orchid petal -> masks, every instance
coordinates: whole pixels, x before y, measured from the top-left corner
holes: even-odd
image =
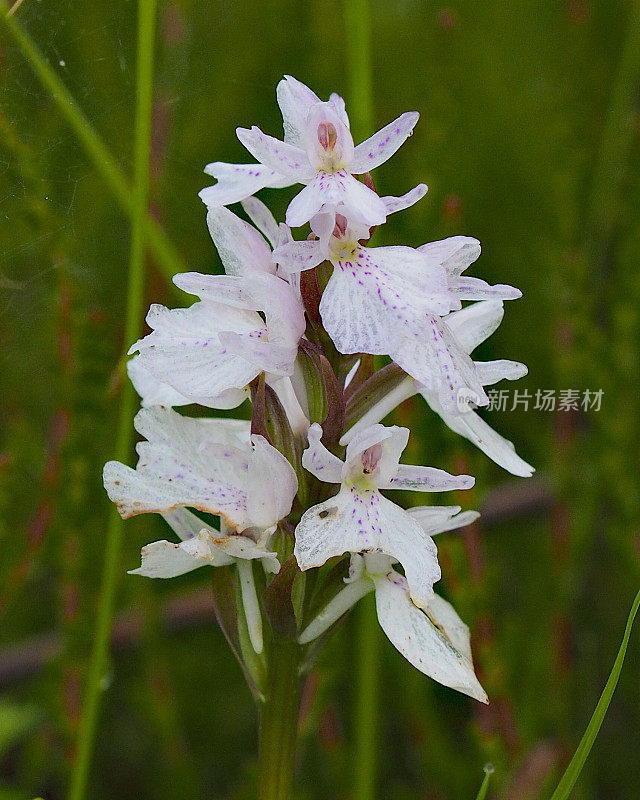
[[[317,478],[324,482],[337,484],[341,483],[342,477],[343,462],[325,448],[321,441],[322,428],[315,422],[308,430],[308,446],[302,454],[302,466]]]
[[[349,216],[369,227],[385,223],[387,213],[385,204],[382,200],[374,191],[348,173],[343,180],[341,201],[346,208]]]
[[[247,479],[247,512],[254,525],[263,528],[274,525],[289,513],[298,488],[297,477],[295,471],[286,458],[261,436],[253,434],[252,439],[252,456],[249,460]]]
[[[261,370],[253,364],[227,351],[220,340],[216,325],[236,333],[247,333],[260,330],[264,323],[257,313],[227,307],[210,301],[201,301],[185,309],[167,309],[161,306],[151,306],[146,322],[155,330],[132,347],[140,352],[138,358],[141,366],[162,383],[170,385],[184,397],[212,407],[221,407],[240,399],[239,393],[228,395],[229,390],[242,390]]]
[[[321,192],[321,186],[319,177],[317,176],[293,198],[288,207],[286,213],[286,224],[291,227],[299,227],[316,215],[326,201],[325,198],[326,192]]]
[[[140,398],[143,406],[157,405],[170,406],[179,406],[194,403],[193,399],[184,396],[168,384],[160,381],[141,364],[140,357],[137,355],[127,362],[127,374]],[[233,406],[238,405],[244,400],[244,396]]]
[[[137,574],[154,578],[171,578],[190,572],[202,566],[220,566],[233,563],[233,559],[219,554],[215,554],[210,533],[206,530],[202,530],[196,537],[180,543],[173,543],[165,540],[157,541],[143,547],[141,552],[142,563],[139,568],[129,571],[129,574]]]
[[[288,346],[296,346],[306,326],[302,305],[292,288],[285,280],[270,274],[258,274],[251,278],[236,276],[204,275],[197,273],[183,273],[174,277],[174,283],[185,291],[197,295],[205,300],[214,299],[229,306],[247,311],[261,311],[265,314],[268,340],[273,343]],[[237,333],[250,333],[252,329],[247,326],[242,330],[232,327],[227,328]],[[254,325],[253,330],[264,329],[264,324],[260,318],[256,317],[261,324]],[[224,330],[223,326],[217,323],[219,329]]]
[[[491,335],[498,327],[504,315],[504,307],[502,301],[488,300],[470,305],[459,311],[453,312],[446,317],[446,323],[466,353],[471,353],[477,346]]]
[[[306,85],[289,75],[285,75],[283,79],[277,85],[276,92],[277,100],[283,117],[284,141],[295,146],[301,146],[309,110],[314,105],[321,102],[317,95]]]
[[[346,110],[344,99],[336,93],[330,93],[329,101],[333,106],[341,121],[347,128],[350,128],[350,122]]]
[[[374,583],[367,577],[363,577],[358,580],[350,582],[335,595],[310,623],[300,635],[298,640],[301,645],[312,641],[322,634],[364,596],[374,590]]]
[[[533,474],[534,468],[517,455],[513,443],[500,435],[489,426],[487,422],[474,411],[470,409],[464,413],[452,413],[444,409],[432,392],[422,391],[423,396],[429,405],[443,420],[451,430],[468,439],[497,464],[513,474],[527,478]]]
[[[388,160],[399,148],[410,135],[419,118],[419,114],[415,112],[406,112],[355,148],[353,159],[349,167],[351,173],[358,174],[370,171]]]
[[[406,337],[389,354],[408,374],[431,390],[437,393],[443,408],[453,411],[459,410],[461,402],[472,401],[476,405],[487,405],[489,401],[477,376],[473,363],[452,334],[444,320],[432,315],[425,318],[425,329],[420,337],[415,331],[412,337]]]
[[[262,620],[259,603],[256,590],[252,564],[247,561],[239,561],[238,566],[239,580],[241,591],[241,596],[250,640],[255,652],[259,654],[263,652],[263,643]]]
[[[117,504],[121,515],[125,518],[141,513],[152,512],[166,513],[180,506],[187,506],[221,516],[234,528],[241,530],[252,524],[246,510],[246,479],[248,467],[248,457],[240,439],[230,428],[213,420],[191,419],[179,415],[166,407],[143,408],[135,418],[136,427],[149,441],[139,443],[137,449],[140,457],[136,471],[117,462],[108,462],[104,469],[104,483],[111,500]]]
[[[475,366],[478,377],[483,385],[491,385],[503,379],[512,380],[516,380],[527,375],[528,371],[527,367],[522,363],[509,360],[500,359],[487,362],[480,362],[474,361]]]
[[[430,492],[469,489],[474,485],[475,479],[468,475],[452,475],[443,470],[431,467],[407,465],[399,465],[396,475],[386,484],[380,486],[381,489],[399,489]]]
[[[250,129],[238,127],[236,133],[239,140],[254,157],[258,161],[285,178],[294,180],[296,182],[306,182],[313,177],[314,171],[309,164],[308,158],[302,149],[265,134],[255,125]]]
[[[210,234],[219,254],[227,275],[251,277],[258,272],[275,273],[275,265],[272,259],[271,251],[266,241],[256,229],[224,207],[208,209],[207,222]]]
[[[249,217],[254,224],[268,240],[273,248],[277,246],[280,239],[280,233],[278,225],[270,210],[263,202],[254,197],[250,197],[242,201],[242,206]]]
[[[305,240],[303,241],[294,241],[283,244],[276,248],[273,253],[273,258],[288,274],[300,272],[314,267],[321,263],[325,260],[325,256],[322,250],[321,243],[317,240]]]
[[[433,536],[437,534],[467,526],[479,518],[480,514],[474,511],[467,511],[460,513],[461,509],[460,506],[453,506],[449,507],[439,506],[422,506],[408,509],[408,513],[416,520],[429,535]]]
[[[222,535],[219,530],[213,529],[194,514],[185,508],[180,507],[161,515],[180,539],[184,541],[197,537],[202,530],[209,531],[213,538],[218,538]]]
[[[295,557],[302,570],[320,566],[330,558],[348,552],[356,553],[383,552],[403,564],[412,595],[418,603],[427,603],[433,593],[433,583],[441,578],[435,546],[430,536],[401,508],[374,491],[358,492],[355,488],[347,489],[343,487],[338,495],[309,509],[302,517],[296,529]]]
[[[441,264],[451,276],[458,276],[468,268],[470,264],[476,261],[481,252],[481,246],[479,241],[473,237],[461,236],[454,236],[443,240],[432,242],[422,245],[418,249]]]
[[[461,300],[471,301],[478,300],[511,300],[521,298],[522,292],[518,289],[508,285],[501,284],[491,285],[482,279],[465,276],[450,278],[449,283],[452,292]]]
[[[320,310],[324,325],[338,350],[343,353],[361,352],[391,354],[395,344],[402,335],[418,335],[424,326],[423,318],[426,314],[445,313],[450,310],[450,298],[444,270],[431,264],[418,251],[408,247],[392,247],[372,248],[358,247],[351,258],[334,261],[335,270],[322,296]]]
[[[423,184],[419,184],[408,192],[401,196],[387,196],[380,198],[386,207],[387,215],[403,210],[413,205],[417,202],[427,193],[428,189],[427,185]]]
[[[465,647],[460,651],[454,644],[454,640],[459,643],[462,637],[458,628],[451,629],[451,621],[448,615],[444,615],[440,604],[435,605],[439,619],[445,618],[448,625],[449,635],[432,623],[428,616],[412,603],[401,576],[394,573],[395,577],[374,576],[377,613],[380,624],[389,639],[408,661],[425,674],[444,685],[468,695],[482,702],[487,702],[487,697],[475,675]]]
[[[251,365],[257,370],[256,374],[263,371],[280,376],[286,376],[292,373],[295,359],[297,355],[297,347],[289,347],[262,340],[259,335],[260,332],[239,334],[234,332],[221,332],[218,339],[228,354],[236,356]]]
[[[398,462],[401,455],[407,445],[409,436],[409,428],[394,426],[387,427],[375,424],[353,436],[347,447],[345,467],[343,471],[343,475],[362,473],[363,469],[362,457],[364,452],[380,443],[380,453],[374,469],[366,475],[368,480],[374,482],[377,487],[382,487],[388,484],[397,473],[399,468]]]
[[[215,162],[206,166],[204,172],[218,179],[217,185],[202,189],[198,195],[208,208],[229,205],[243,200],[265,187],[283,188],[297,181],[284,176],[261,164],[238,165],[221,162]]]

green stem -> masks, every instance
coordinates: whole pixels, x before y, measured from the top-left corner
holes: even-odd
[[[297,642],[291,640],[275,639],[272,644],[269,661],[267,697],[261,708],[257,799],[262,800],[289,800],[293,795],[300,689],[299,669],[301,649]]]
[[[355,800],[372,800],[376,797],[378,752],[379,746],[379,705],[377,701],[380,681],[379,669],[380,633],[376,613],[374,596],[372,595],[360,601],[357,616],[357,650],[358,654],[355,708],[355,755],[354,772],[355,776],[354,793]]]
[[[131,205],[132,228],[125,333],[126,344],[138,338],[144,309],[144,269],[149,183],[150,134],[153,91],[153,63],[155,36],[156,0],[139,0],[138,13],[138,43],[136,108],[134,150],[134,183]],[[114,506],[108,524],[102,582],[91,662],[78,735],[78,748],[69,796],[70,800],[81,800],[85,795],[94,748],[103,679],[108,661],[110,637],[114,613],[117,582],[119,574],[123,527],[122,522]],[[116,447],[116,458],[124,462],[129,458],[132,442],[132,418],[137,402],[132,386],[124,381],[118,424]]]
[[[44,88],[48,91],[83,147],[89,159],[128,216],[133,220],[135,209],[134,191],[120,170],[115,160],[86,117],[68,90],[46,60],[40,50],[13,15],[8,15],[8,7],[5,0],[0,0],[0,17],[12,38],[22,51]],[[150,247],[160,267],[169,280],[175,273],[186,271],[186,267],[182,258],[156,220],[148,214],[145,208],[144,229]]]

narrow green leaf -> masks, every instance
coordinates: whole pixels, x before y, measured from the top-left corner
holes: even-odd
[[[134,178],[131,205],[131,235],[125,327],[125,347],[140,335],[144,306],[145,231],[148,212],[150,146],[153,88],[153,74],[156,21],[156,0],[138,0],[138,43],[136,89],[136,107],[134,137]],[[105,554],[90,668],[84,697],[78,734],[77,751],[69,792],[69,800],[82,800],[86,795],[95,746],[103,686],[103,677],[107,666],[111,633],[115,609],[118,580],[123,571],[120,562],[124,527],[117,510],[113,506],[106,534]],[[120,405],[114,457],[121,462],[129,459],[133,437],[132,419],[138,402],[131,383],[124,381]]]
[[[623,638],[611,672],[591,719],[574,755],[550,800],[567,800],[580,774],[593,745],[601,726],[618,682],[624,661],[633,623],[640,605],[640,590],[634,600],[627,622]]]

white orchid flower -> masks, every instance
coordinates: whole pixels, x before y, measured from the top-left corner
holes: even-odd
[[[269,540],[278,522],[289,513],[297,488],[297,477],[287,459],[260,435],[250,435],[249,422],[218,419],[194,419],[181,416],[168,407],[142,408],[135,419],[136,429],[148,440],[137,445],[139,461],[135,470],[115,461],[106,463],[103,475],[105,488],[124,518],[143,513],[161,513],[182,541],[176,544],[165,540],[153,542],[142,549],[142,565],[131,573],[154,577],[166,578],[184,574],[204,565],[218,566],[237,563],[243,602],[251,642],[257,654],[263,650],[262,624],[251,561],[259,559],[267,572],[277,572],[280,566],[276,554],[268,549]],[[185,507],[220,516],[222,532],[214,530]]]
[[[324,327],[339,351],[346,354],[361,352],[376,354],[389,354],[406,331],[423,330],[425,316],[434,314],[445,315],[451,310],[452,302],[445,269],[431,256],[411,247],[399,246],[369,248],[359,242],[368,236],[369,228],[340,214],[322,214],[312,219],[312,228],[319,238],[313,240],[289,242],[274,250],[274,257],[289,274],[314,267],[326,259],[335,267],[321,299],[320,310]]]
[[[487,704],[488,698],[474,673],[469,631],[450,604],[437,594],[433,594],[428,603],[418,606],[412,598],[406,578],[393,568],[393,559],[381,553],[369,553],[364,555],[352,554],[349,578],[345,579],[346,584],[299,636],[299,641],[304,644],[312,641],[323,633],[363,596],[374,590],[379,623],[392,644],[416,668],[436,681]],[[477,516],[473,511],[448,519],[446,530],[467,524]]]
[[[415,518],[380,494],[380,489],[400,489],[420,491],[442,491],[471,488],[475,479],[466,475],[454,476],[436,468],[400,465],[399,458],[408,441],[409,429],[374,425],[361,432],[349,442],[344,463],[321,444],[322,429],[317,423],[309,428],[309,446],[303,454],[302,465],[321,481],[340,485],[339,494],[311,508],[304,513],[296,529],[295,557],[301,570],[322,566],[329,558],[347,553],[382,552],[403,564],[412,597],[417,604],[425,605],[433,595],[433,585],[440,577],[436,548],[431,537]]]
[[[134,373],[145,404],[150,404],[149,395],[161,393],[157,385],[170,387],[187,401],[215,408],[230,408],[244,400],[246,386],[263,371],[274,381],[293,374],[299,340],[305,328],[304,312],[295,291],[284,281],[272,274],[216,276],[193,273],[184,273],[174,277],[174,283],[185,291],[198,296],[200,301],[187,308],[169,309],[160,305],[152,305],[146,319],[153,332],[134,344],[129,352],[139,352]],[[149,383],[148,374],[155,378],[156,384]],[[140,380],[140,376],[146,377],[146,384]]]
[[[479,245],[476,240],[459,237],[447,247],[366,247],[359,242],[368,236],[368,227],[338,214],[322,214],[312,219],[312,227],[318,238],[314,240],[288,242],[275,249],[273,256],[289,274],[314,267],[327,258],[335,267],[321,299],[320,310],[324,326],[339,352],[344,353],[362,352],[388,355],[410,375],[437,395],[443,407],[455,412],[462,392],[469,391],[477,405],[487,405],[488,400],[472,361],[448,326],[446,319],[451,309],[459,309],[469,291],[457,283],[456,270],[465,268],[479,255]],[[515,294],[512,287],[491,287],[480,280],[484,287],[474,286],[476,292]],[[478,245],[477,252],[465,246],[469,241]]]
[[[265,134],[257,127],[237,129],[238,138],[259,163],[254,165],[231,165],[218,162],[206,166],[205,171],[218,179],[217,184],[202,191],[200,196],[207,206],[225,205],[242,200],[264,187],[278,187],[301,183],[307,185],[292,201],[287,209],[286,222],[291,227],[301,226],[321,210],[344,206],[350,216],[370,225],[380,224],[386,220],[387,206],[377,194],[352,176],[370,171],[389,159],[411,133],[419,117],[418,112],[407,112],[356,147],[349,128],[349,122],[342,98],[333,93],[328,102],[322,102],[308,87],[287,75],[278,85],[277,95],[283,118],[285,137],[283,142]]]
[[[142,513],[167,513],[179,507],[188,507],[221,516],[229,528],[239,532],[254,528],[269,532],[289,513],[297,488],[297,477],[287,459],[259,435],[249,435],[249,423],[236,420],[189,418],[163,407],[150,407],[141,409],[134,421],[136,430],[147,439],[136,446],[140,459],[135,470],[118,462],[108,462],[104,469],[104,484],[110,499],[116,503],[122,516],[126,518]]]

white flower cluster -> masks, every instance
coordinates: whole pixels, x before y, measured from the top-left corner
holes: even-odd
[[[112,461],[104,469],[105,487],[124,518],[149,511],[162,514],[181,542],[156,541],[142,550],[142,566],[133,572],[152,577],[172,577],[205,565],[236,565],[242,610],[253,650],[264,653],[263,614],[254,569],[262,566],[267,586],[295,555],[296,574],[325,565],[329,559],[349,554],[351,567],[319,606],[312,595],[296,603],[296,635],[303,646],[325,633],[362,595],[374,590],[380,624],[396,648],[421,671],[444,684],[485,702],[487,698],[474,673],[468,630],[450,605],[432,590],[441,575],[433,535],[469,524],[478,514],[455,507],[423,506],[405,510],[380,493],[391,488],[427,492],[470,488],[475,479],[433,468],[398,464],[410,430],[378,423],[401,402],[418,392],[453,431],[467,437],[496,462],[516,475],[529,476],[533,470],[473,409],[489,402],[483,387],[526,374],[524,365],[504,360],[477,362],[469,354],[500,325],[504,300],[520,297],[518,289],[463,275],[480,254],[479,241],[462,235],[417,247],[368,247],[371,229],[421,198],[428,188],[422,184],[400,197],[378,197],[368,172],[386,161],[411,134],[419,114],[405,113],[363,143],[354,146],[343,99],[334,94],[324,103],[304,84],[288,76],[278,84],[277,95],[284,122],[284,142],[255,128],[237,130],[237,136],[258,163],[238,165],[215,162],[205,169],[218,183],[202,191],[210,231],[227,275],[181,274],[173,282],[199,300],[187,308],[152,306],[146,319],[152,332],[132,346],[128,373],[143,401],[135,426],[143,438],[136,470]],[[257,190],[304,184],[287,208],[286,223],[278,223],[255,194]],[[212,409],[232,409],[252,399],[252,422],[180,415],[172,407],[195,404]],[[218,531],[188,508],[220,517]],[[252,226],[226,207],[240,202]],[[308,237],[295,240],[292,230],[309,223]],[[386,367],[374,371],[372,355],[388,357]]]

